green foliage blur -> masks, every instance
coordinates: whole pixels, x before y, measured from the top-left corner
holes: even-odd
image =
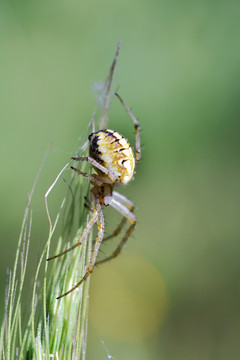
[[[27,197],[42,159],[51,141],[51,149],[34,197],[33,214],[33,232],[28,269],[29,288],[25,288],[26,300],[31,296],[32,274],[46,240],[48,227],[44,204],[44,194],[60,170],[87,136],[87,127],[97,101],[97,89],[106,78],[118,41],[123,41],[115,76],[114,85],[140,121],[143,153],[142,160],[136,169],[135,180],[121,191],[135,202],[138,222],[136,230],[119,258],[97,269],[91,279],[87,359],[99,360],[107,358],[149,360],[161,359],[170,360],[206,360],[237,359],[240,349],[239,341],[240,323],[239,301],[240,251],[239,239],[240,183],[239,155],[240,72],[239,21],[240,3],[236,1],[176,1],[138,0],[128,1],[34,0],[12,1],[2,0],[0,4],[0,152],[1,156],[0,201],[1,221],[0,304],[3,309],[7,268],[12,268],[17,241]],[[134,130],[131,121],[117,99],[112,97],[109,127],[120,132],[134,144]],[[106,209],[106,234],[117,224],[119,217],[112,209]],[[109,254],[120,238],[102,247],[103,256]],[[59,193],[54,193],[52,202],[57,201]]]

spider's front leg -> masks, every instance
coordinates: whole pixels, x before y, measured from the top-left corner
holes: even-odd
[[[90,174],[83,172],[80,170],[76,168],[71,166],[72,171],[73,170],[84,177],[88,179],[94,184],[99,185],[97,186],[102,186],[103,184],[103,179],[99,176],[95,174]]]

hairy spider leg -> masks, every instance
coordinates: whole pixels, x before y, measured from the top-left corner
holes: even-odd
[[[136,223],[136,218],[134,214],[124,205],[122,204],[118,201],[113,198],[111,203],[110,205],[116,209],[118,211],[124,216],[128,219],[131,224],[120,243],[116,249],[111,255],[104,259],[97,262],[96,261],[96,265],[98,265],[106,262],[118,256],[121,251],[123,247],[126,243],[128,239],[132,233],[135,227]]]
[[[83,172],[80,170],[76,168],[71,166],[72,171],[73,170],[84,177],[88,179],[95,184],[97,184],[99,186],[103,185],[103,182],[101,177],[97,175],[93,174],[93,175]]]
[[[85,157],[72,157],[72,160],[79,161],[86,161],[88,162],[93,166],[98,169],[109,177],[109,183],[116,183],[114,182],[118,181],[118,177],[105,167],[97,162],[97,161],[89,156]],[[108,179],[106,178],[104,178],[104,183],[107,183],[108,181]],[[101,179],[101,177],[99,176],[96,178]],[[79,172],[81,175],[81,172],[80,171],[76,171]],[[85,176],[84,174],[83,176]],[[75,171],[75,168],[74,169]]]
[[[118,98],[127,112],[131,118],[134,124],[135,130],[135,144],[136,150],[135,148],[136,153],[135,157],[136,162],[139,162],[141,158],[141,153],[140,136],[140,125],[138,121],[130,109],[126,104],[118,93],[115,93],[115,94]]]
[[[95,203],[96,208],[95,212],[97,213],[97,219],[98,233],[94,247],[94,248],[90,262],[87,271],[80,281],[71,289],[65,293],[56,298],[59,299],[67,295],[73,291],[81,285],[87,278],[92,272],[96,262],[96,260],[103,237],[104,231],[104,219],[102,210],[99,202],[98,199],[95,199],[96,203],[96,205]]]
[[[115,191],[114,190],[112,196],[117,200],[118,200],[124,204],[129,208],[131,212],[134,210],[134,203],[128,199],[128,198],[121,194]],[[109,235],[102,240],[104,241],[109,240],[117,236],[121,231],[127,221],[127,219],[124,215],[120,223],[114,231]]]
[[[47,261],[49,261],[56,258],[60,257],[60,256],[64,255],[72,250],[78,246],[82,244],[82,243],[87,237],[92,227],[97,220],[99,211],[97,210],[99,209],[95,209],[84,230],[78,242],[66,250],[62,252],[57,255],[54,256],[47,259]]]
[[[104,242],[111,239],[115,237],[119,234],[126,223],[127,222],[127,218],[123,217],[121,221],[114,231],[109,235],[104,238],[103,241]]]

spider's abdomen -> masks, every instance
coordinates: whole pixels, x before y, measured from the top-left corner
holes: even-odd
[[[127,139],[126,139],[116,131],[111,130],[101,130],[97,132],[93,133],[89,135],[90,146],[89,151],[90,156],[105,167],[114,174],[117,175],[120,183],[125,185],[130,181],[133,175],[135,166],[135,161],[133,151]]]

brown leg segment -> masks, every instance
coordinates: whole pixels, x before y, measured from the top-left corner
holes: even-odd
[[[117,236],[121,231],[127,221],[127,218],[123,217],[120,223],[117,227],[112,233],[112,234],[109,235],[103,239],[104,242],[113,238]]]
[[[72,171],[73,170],[84,177],[88,179],[93,183],[99,186],[102,186],[103,182],[100,180],[99,179],[98,175],[93,174],[93,175],[86,173],[85,173],[78,169],[71,166]]]
[[[96,261],[96,265],[98,265],[106,262],[118,256],[121,251],[123,247],[126,243],[128,239],[132,233],[135,227],[135,224],[132,224],[127,231],[122,240],[114,252],[108,257],[104,259],[97,262]]]

